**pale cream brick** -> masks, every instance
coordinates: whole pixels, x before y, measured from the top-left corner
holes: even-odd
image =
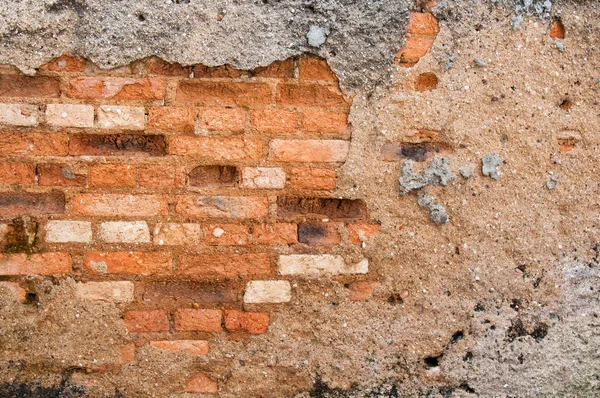
[[[94,127],[94,107],[90,105],[68,104],[48,104],[46,108],[46,123],[51,125],[63,127]]]
[[[284,281],[278,280],[276,281],[252,281],[247,284],[244,296],[244,303],[283,303],[291,301],[291,287],[289,281]]]
[[[0,124],[4,124],[18,126],[35,126],[39,123],[40,113],[38,105],[24,104],[0,104]]]
[[[110,243],[146,243],[150,242],[150,235],[147,223],[143,221],[128,222],[122,221],[114,221],[112,222],[104,222],[100,224],[99,233],[100,240]]]
[[[153,243],[159,245],[175,246],[184,245],[197,245],[201,243],[202,239],[202,229],[199,224],[187,223],[158,223],[155,227],[153,233]]]
[[[112,282],[99,282],[77,283],[76,288],[76,293],[79,298],[97,301],[104,301],[122,303],[128,303],[134,300],[134,286],[133,282],[127,281],[114,281]]]
[[[251,167],[247,167],[242,170],[242,188],[265,189],[283,189],[286,181],[286,175],[283,169],[279,168]]]
[[[55,220],[47,222],[46,226],[46,241],[53,243],[66,243],[70,242],[85,243],[91,242],[92,238],[91,222],[83,221],[76,221]]]
[[[368,260],[364,259],[357,264],[347,265],[342,257],[338,255],[330,255],[326,254],[320,255],[296,255],[283,255],[279,257],[279,273],[282,275],[313,275],[326,274],[330,275],[343,274],[364,274],[368,272]]]
[[[120,106],[116,105],[102,105],[98,110],[98,124],[100,128],[115,129],[143,129],[145,124],[145,112],[143,107]]]

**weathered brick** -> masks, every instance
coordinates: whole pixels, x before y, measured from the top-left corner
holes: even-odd
[[[89,128],[94,127],[94,107],[90,105],[68,104],[48,104],[46,107],[46,123],[54,126],[65,127],[72,127]]]
[[[72,98],[87,99],[137,100],[160,100],[164,98],[165,92],[165,83],[163,78],[135,78],[113,77],[79,77],[70,79],[67,89],[67,96]]]
[[[60,97],[59,78],[38,76],[33,77],[21,75],[14,75],[0,74],[0,97],[16,97],[39,98],[55,98]]]
[[[169,331],[169,324],[168,313],[163,310],[151,310],[149,311],[129,311],[124,314],[124,323],[129,332],[152,332]]]
[[[46,275],[69,274],[71,271],[71,256],[67,253],[58,252],[54,253],[50,252],[49,253],[31,254],[4,254],[0,253],[0,275]]]
[[[32,253],[35,249],[35,245],[38,229],[38,224],[34,221],[27,220],[23,217],[18,217],[8,222],[0,222],[0,252],[15,253]]]
[[[61,133],[21,133],[3,132],[0,136],[0,155],[15,155],[38,156],[65,156],[68,152],[68,138],[67,134]]]
[[[201,128],[214,131],[222,131],[241,132],[245,129],[246,121],[246,113],[243,109],[237,108],[205,108],[198,111],[198,126]]]
[[[175,329],[178,331],[194,331],[217,332],[222,330],[221,324],[222,318],[222,314],[221,310],[199,309],[180,309],[176,311],[174,319],[175,321]]]
[[[227,224],[209,224],[202,226],[206,244],[211,245],[217,245],[232,246],[249,245],[249,227],[245,225]]]
[[[326,81],[338,81],[329,66],[326,60],[312,57],[303,57],[298,60],[299,80]]]
[[[110,243],[150,243],[150,234],[148,226],[145,221],[112,221],[110,222],[104,222],[99,225],[99,238],[104,241]]]
[[[336,186],[336,174],[334,170],[309,168],[294,168],[291,170],[290,181],[290,187],[297,189],[326,190],[333,190]]]
[[[438,154],[451,152],[452,148],[448,144],[441,142],[413,143],[404,143],[389,143],[382,146],[381,151],[380,159],[386,161],[402,161],[409,159],[420,162],[425,161]]]
[[[149,109],[148,122],[148,128],[185,132],[189,133],[194,131],[194,109],[189,107],[153,107]]]
[[[79,298],[95,301],[103,301],[119,303],[128,303],[134,300],[134,286],[133,282],[127,281],[113,281],[109,282],[97,282],[77,283],[76,288],[76,293]]]
[[[374,282],[354,282],[349,285],[349,299],[353,301],[361,301],[365,300],[370,297],[373,293],[374,289],[377,287],[378,283]]]
[[[279,109],[262,109],[260,110],[253,110],[251,120],[252,128],[257,131],[262,132],[280,133],[295,132],[298,127],[298,113],[294,111],[283,110]]]
[[[284,218],[291,217],[300,217],[304,218],[308,216],[321,218],[325,217],[334,220],[354,220],[366,218],[367,214],[367,209],[365,203],[361,200],[340,199],[332,198],[308,198],[286,197],[279,197],[277,201],[277,215]]]
[[[191,379],[186,383],[186,392],[192,393],[214,394],[218,393],[218,386],[217,382],[211,379],[207,376],[201,373],[198,373]]]
[[[177,246],[195,246],[200,244],[202,240],[202,229],[199,224],[187,223],[157,223],[153,232],[153,243],[158,245]]]
[[[282,168],[251,167],[246,167],[242,169],[242,188],[257,189],[283,189],[286,181],[286,174]]]
[[[89,166],[88,175],[89,185],[92,187],[112,187],[125,186],[132,187],[136,185],[137,174],[135,166],[123,164],[93,164]]]
[[[69,155],[74,156],[161,156],[166,155],[166,143],[163,135],[123,134],[112,134],[108,135],[92,134],[74,134],[70,135],[69,146]]]
[[[274,244],[290,244],[297,243],[298,234],[297,233],[297,225],[289,223],[276,223],[274,224],[265,224],[255,225],[253,228],[253,243],[258,244],[265,244],[269,245]]]
[[[327,254],[317,255],[307,255],[296,254],[292,255],[282,255],[279,257],[278,270],[281,275],[315,275],[324,274],[328,275],[347,274],[364,274],[368,272],[368,263],[365,259],[357,264],[351,265],[347,265],[342,257],[338,255],[331,255]]]
[[[174,187],[177,183],[175,166],[169,165],[155,164],[157,165],[140,165],[138,168],[138,183],[140,187]]]
[[[43,65],[38,69],[42,70],[56,72],[83,72],[85,69],[85,59],[81,57],[78,57],[67,54],[64,54],[59,57],[55,58],[47,63]]]
[[[193,69],[195,78],[237,78],[241,76],[241,72],[229,65],[223,65],[212,67],[207,66],[199,64],[200,65],[195,65]]]
[[[347,119],[347,114],[344,112],[334,112],[318,110],[306,110],[302,112],[302,130],[307,132],[330,133],[342,133],[346,132],[348,128]]]
[[[360,245],[366,240],[370,237],[376,234],[380,230],[380,225],[372,224],[348,224],[347,227],[349,235],[350,241],[356,245]]]
[[[427,12],[423,13],[419,12],[410,12],[409,21],[406,31],[407,35],[417,35],[436,36],[440,30],[438,21],[432,14]]]
[[[0,104],[0,124],[29,127],[36,126],[39,122],[40,111],[38,105],[24,104]]]
[[[344,97],[339,88],[332,86],[325,86],[318,84],[290,84],[284,83],[277,86],[277,97],[276,101],[278,105],[286,106],[299,107],[340,108],[348,108],[350,104]]]
[[[72,197],[73,214],[96,216],[109,216],[114,217],[118,216],[139,217],[161,215],[166,215],[168,211],[166,198],[158,195],[139,195],[117,194],[86,194],[77,194]]]
[[[88,272],[95,274],[134,274],[145,275],[166,274],[171,272],[172,268],[172,261],[170,253],[158,252],[150,252],[146,253],[140,252],[88,252],[84,259],[84,265]]]
[[[198,166],[191,171],[188,175],[188,182],[190,186],[207,188],[230,187],[237,185],[239,177],[238,174],[238,169],[234,166]]]
[[[136,347],[134,343],[129,343],[120,347],[121,363],[129,363],[134,361],[135,359]]]
[[[176,155],[190,156],[199,159],[214,161],[235,160],[259,160],[262,156],[262,145],[260,140],[254,139],[230,138],[213,138],[186,136],[178,136],[170,138],[169,153]]]
[[[152,282],[145,284],[142,288],[142,297],[144,302],[165,307],[190,305],[199,303],[204,304],[212,304],[235,303],[238,299],[238,289],[228,284],[220,283],[219,284],[212,280],[204,282],[189,281],[165,282]],[[140,285],[138,282],[136,289],[140,290]]]
[[[186,255],[181,257],[178,268],[179,273],[183,275],[196,276],[225,276],[227,277],[239,275],[264,274],[270,272],[270,256],[265,253],[258,253],[254,254],[233,254],[211,255]]]
[[[24,302],[26,299],[27,291],[18,284],[20,283],[12,282],[8,282],[0,281],[0,290],[6,293],[15,301]]]
[[[206,106],[264,106],[271,104],[271,89],[267,84],[259,83],[227,82],[197,81],[181,81],[177,89],[176,101],[186,103],[193,103]]]
[[[283,79],[288,78],[294,78],[294,61],[292,58],[282,61],[278,61],[274,62],[267,66],[263,67],[257,67],[253,72],[254,77],[271,78],[279,78]]]
[[[565,29],[561,21],[560,20],[556,20],[552,23],[549,35],[550,35],[551,38],[565,39]]]
[[[32,163],[24,162],[2,162],[0,165],[0,185],[19,184],[33,184],[34,180],[34,168]]]
[[[181,195],[177,197],[176,208],[177,213],[189,216],[207,218],[205,217],[242,218],[265,218],[268,214],[268,200],[264,197],[236,197],[214,196]]]
[[[86,186],[87,180],[86,166],[81,166],[79,165],[73,166],[62,164],[41,164],[37,165],[38,183],[41,186]]]
[[[245,331],[250,334],[263,334],[267,332],[269,324],[269,313],[245,312],[234,310],[226,310],[224,313],[224,319],[225,327],[228,331],[233,332]]]
[[[410,67],[417,63],[422,57],[429,53],[434,43],[435,37],[431,36],[413,36],[406,39],[405,45],[396,55],[397,60],[401,66]]]
[[[145,111],[143,107],[118,106],[116,105],[104,105],[99,107],[98,112],[98,124],[99,128],[114,129],[121,129],[136,130],[143,129],[145,125]]]
[[[190,67],[184,67],[178,63],[169,63],[163,60],[156,57],[151,57],[145,61],[143,65],[145,73],[151,75],[157,75],[177,77],[187,77],[191,74],[192,68]]]
[[[248,282],[244,296],[244,303],[282,303],[289,302],[292,297],[291,286],[289,281],[276,280],[274,281],[254,281]]]
[[[171,351],[186,351],[192,355],[200,356],[208,354],[209,350],[209,345],[208,341],[204,340],[173,340],[169,341],[150,341],[150,345],[157,348],[164,350]]]
[[[72,242],[81,243],[88,243],[92,241],[92,235],[91,222],[85,221],[52,220],[51,220],[46,223],[46,241],[52,243],[68,243]]]
[[[436,74],[431,72],[426,72],[426,73],[419,74],[415,80],[415,91],[422,92],[432,90],[438,87],[438,79]]]
[[[274,161],[291,162],[343,162],[346,160],[350,146],[348,141],[338,140],[271,140],[269,150],[269,158]]]
[[[0,192],[0,215],[14,215],[18,216],[27,215],[36,215],[59,214],[63,213],[65,208],[65,198],[64,193],[60,192],[44,193],[7,192],[6,192]]]
[[[315,222],[311,223],[302,223],[298,224],[298,242],[310,245],[332,245],[339,244],[341,240],[341,236],[338,230],[338,224],[328,223]]]

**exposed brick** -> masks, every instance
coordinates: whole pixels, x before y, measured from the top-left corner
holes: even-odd
[[[76,288],[76,293],[79,298],[95,301],[103,301],[119,303],[128,303],[134,300],[134,286],[133,282],[127,281],[113,281],[109,282],[97,282],[77,283]]]
[[[129,332],[152,332],[169,331],[169,321],[167,312],[163,310],[151,310],[149,311],[129,311],[124,314],[124,323]]]
[[[244,331],[250,334],[263,334],[267,332],[269,324],[269,313],[245,312],[234,310],[226,310],[224,313],[224,319],[225,327],[228,331],[233,332]]]
[[[151,57],[144,62],[144,70],[146,74],[153,75],[157,75],[177,77],[188,77],[192,71],[192,67],[184,67],[178,63],[169,63],[163,60],[156,57]]]
[[[199,159],[214,161],[235,160],[259,160],[262,156],[262,145],[260,140],[254,139],[230,138],[211,138],[187,136],[178,136],[170,138],[169,153],[176,155],[190,156]]]
[[[356,245],[361,245],[363,241],[367,240],[370,237],[378,233],[381,225],[371,224],[348,224],[347,227],[349,233],[349,237],[351,242]]]
[[[262,132],[280,133],[295,132],[298,127],[298,112],[278,109],[262,109],[260,110],[253,110],[251,120],[252,128],[257,131]]]
[[[258,244],[264,244],[268,245],[275,244],[290,244],[297,243],[298,234],[297,233],[297,225],[290,223],[276,223],[274,224],[265,224],[255,225],[253,228],[253,243]]]
[[[113,221],[109,222],[104,222],[99,225],[99,238],[104,241],[110,243],[150,243],[150,234],[148,226],[145,221]]]
[[[120,347],[121,361],[121,363],[129,363],[134,361],[135,357],[136,347],[134,343],[130,343]]]
[[[239,177],[238,176],[238,169],[234,166],[198,166],[191,171],[188,176],[188,181],[190,186],[207,188],[230,187],[237,185]]]
[[[158,252],[150,252],[146,253],[140,252],[88,252],[84,259],[84,265],[88,272],[95,274],[134,274],[143,275],[166,274],[171,272],[172,268],[172,262],[170,253]]]
[[[79,77],[70,79],[67,90],[67,96],[72,98],[87,99],[137,100],[160,100],[164,98],[165,92],[165,83],[163,78],[134,78],[112,77]]]
[[[419,12],[410,12],[409,22],[406,31],[407,35],[417,35],[436,36],[440,30],[438,21],[432,14],[427,12],[423,13]]]
[[[209,245],[217,245],[232,246],[249,245],[249,227],[245,225],[227,224],[209,224],[202,226],[205,239],[205,242]]]
[[[149,109],[148,122],[148,128],[159,129],[184,132],[189,133],[194,131],[194,109],[189,107],[153,107]]]
[[[43,65],[38,69],[42,70],[56,72],[83,72],[85,69],[85,59],[81,57],[78,57],[67,54],[65,54],[58,57]]]
[[[307,198],[285,197],[279,197],[277,201],[277,213],[278,217],[305,217],[310,216],[322,218],[325,217],[334,220],[353,220],[366,218],[367,214],[367,209],[365,203],[361,200],[340,199],[332,198]]]
[[[3,132],[0,136],[0,155],[15,155],[38,156],[63,156],[67,155],[68,151],[67,147],[69,142],[67,134],[61,133],[19,133]]]
[[[199,224],[187,223],[157,223],[153,232],[153,243],[158,245],[177,246],[195,246],[200,244],[202,240],[202,229]]]
[[[200,356],[208,354],[209,350],[209,345],[208,341],[204,340],[173,340],[169,341],[151,341],[150,344],[152,346],[163,350],[172,351],[186,351],[193,355]]]
[[[242,188],[257,189],[283,189],[286,181],[286,174],[282,168],[251,167],[242,168]]]
[[[6,282],[0,281],[0,291],[6,292],[14,301],[23,302],[26,300],[27,291],[20,286],[19,283],[13,282]]]
[[[52,243],[68,243],[72,242],[81,243],[88,243],[92,241],[92,235],[91,222],[85,221],[52,220],[51,220],[46,223],[46,241]]]
[[[7,192],[6,192],[0,192],[0,215],[14,215],[18,216],[27,215],[36,215],[59,214],[63,213],[65,208],[65,198],[64,193],[60,192],[44,193]]]
[[[441,144],[445,139],[444,135],[441,131],[429,130],[408,130],[403,133],[402,141],[408,143],[424,143]]]
[[[299,78],[301,80],[326,81],[338,81],[328,65],[326,60],[312,57],[303,57],[298,60]]]
[[[259,67],[254,70],[253,73],[255,77],[270,78],[279,78],[283,79],[288,78],[294,78],[294,62],[291,58],[286,60],[274,62],[269,65],[265,67]]]
[[[228,284],[220,284],[213,281],[204,282],[184,281],[172,282],[151,282],[144,285],[142,297],[144,302],[167,307],[176,305],[181,306],[187,304],[212,304],[235,303],[238,298],[238,289]],[[140,291],[140,284],[138,283],[136,288]]]
[[[37,166],[38,182],[39,186],[86,186],[87,182],[87,174],[82,173],[82,167],[78,166],[72,166],[61,164],[41,164]]]
[[[191,379],[186,383],[186,392],[192,393],[214,394],[218,393],[218,386],[217,382],[211,379],[207,376],[201,373],[198,373]]]
[[[32,163],[24,162],[2,162],[0,165],[0,185],[17,184],[33,184],[34,180],[34,168]]]
[[[300,223],[298,226],[298,242],[310,245],[332,245],[339,244],[341,240],[341,236],[338,230],[338,225],[330,223]]]
[[[38,76],[34,77],[19,75],[14,75],[0,74],[0,97],[17,97],[40,98],[56,98],[60,96],[59,82],[59,78]]]
[[[438,79],[435,73],[429,72],[418,75],[415,81],[415,91],[422,92],[432,90],[438,87]]]
[[[244,296],[244,303],[281,303],[290,302],[292,295],[290,281],[275,280],[277,281],[254,281],[248,282]]]
[[[565,37],[565,29],[561,21],[560,20],[556,20],[552,23],[550,31],[550,36],[551,38],[555,38],[564,39]]]
[[[204,108],[199,111],[198,123],[199,127],[209,130],[223,131],[240,132],[244,130],[246,122],[246,113],[243,109],[237,108]]]
[[[98,135],[100,134],[74,134],[70,136],[69,145],[69,155],[75,156],[161,156],[166,154],[166,145],[164,136],[160,135],[122,134]]]
[[[92,187],[112,187],[125,186],[132,187],[136,185],[137,174],[135,166],[122,164],[94,164],[89,166],[88,173],[89,185]]]
[[[241,72],[229,65],[223,65],[212,67],[207,66],[199,64],[200,65],[195,65],[193,69],[195,78],[237,78],[241,76]]]
[[[330,133],[342,133],[346,132],[348,128],[347,119],[347,114],[343,112],[332,112],[317,110],[306,110],[302,112],[302,130],[309,132]]]
[[[139,195],[117,194],[77,194],[72,197],[73,214],[96,216],[109,216],[114,217],[118,216],[137,217],[161,215],[166,215],[168,212],[166,198],[158,195]]]
[[[386,161],[402,161],[409,159],[420,162],[427,160],[440,153],[446,153],[451,152],[452,148],[448,144],[440,142],[434,142],[430,143],[389,143],[382,146],[381,151],[380,159]]]
[[[177,197],[176,210],[177,213],[189,216],[207,218],[205,217],[240,218],[263,218],[267,216],[268,212],[268,200],[264,197],[237,197],[183,195]]]
[[[267,84],[259,83],[225,82],[199,81],[181,81],[177,89],[176,100],[180,102],[209,106],[217,105],[224,106],[264,106],[271,104],[271,89]]]
[[[0,223],[0,251],[11,253],[30,253],[35,250],[35,244],[38,228],[38,224],[34,221],[29,221],[22,217],[18,217],[9,222],[4,222]]]
[[[413,36],[406,39],[405,46],[396,54],[396,58],[401,66],[409,67],[413,66],[424,56],[429,53],[434,43],[435,37],[431,36]]]
[[[71,271],[71,258],[68,253],[56,252],[58,253],[22,254],[4,254],[0,253],[0,275],[48,275],[69,274]]]
[[[378,283],[374,282],[354,282],[349,285],[349,299],[353,301],[361,301],[365,300],[371,296],[375,288],[377,287]]]
[[[180,309],[176,311],[174,319],[175,321],[175,329],[178,331],[194,331],[217,332],[222,330],[221,324],[222,320],[222,314],[221,310],[199,309]]]
[[[347,274],[364,274],[368,272],[368,262],[365,258],[357,264],[351,265],[347,265],[342,257],[338,255],[331,255],[327,254],[317,255],[307,255],[296,254],[292,255],[282,255],[279,257],[278,270],[281,275],[317,275],[324,274],[328,275]]]
[[[38,105],[22,104],[0,104],[0,124],[29,127],[36,126],[39,122],[40,111]]]
[[[89,128],[94,127],[94,107],[90,105],[68,104],[48,104],[46,107],[46,123],[54,126],[65,127],[72,127]]]
[[[157,164],[158,165],[140,165],[138,168],[138,183],[140,187],[172,187],[176,186],[176,171],[174,166]]]
[[[201,255],[193,255],[182,256],[179,263],[178,270],[180,274],[192,276],[227,276],[227,277],[239,275],[266,274],[270,272],[270,258],[268,254],[264,253],[258,253],[256,254],[243,254]]]
[[[104,105],[99,107],[98,112],[98,124],[99,128],[114,129],[127,129],[134,130],[143,129],[145,124],[145,111],[143,107],[118,106],[114,105]]]
[[[291,162],[343,162],[346,160],[350,146],[348,141],[338,140],[271,140],[269,150],[269,158],[274,161]]]
[[[325,86],[317,84],[288,84],[284,83],[277,86],[277,105],[298,107],[343,108],[348,108],[350,104],[344,97],[339,88],[332,86]]]
[[[333,190],[336,186],[336,174],[334,170],[309,168],[294,168],[291,170],[290,181],[290,187],[297,189],[326,190]]]

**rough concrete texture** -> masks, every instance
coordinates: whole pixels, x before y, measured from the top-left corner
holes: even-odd
[[[207,359],[142,347],[135,364],[125,365],[118,374],[95,373],[95,367],[118,364],[118,345],[129,342],[114,305],[98,302],[92,304],[73,298],[73,281],[32,281],[31,291],[38,293],[29,306],[2,301],[0,336],[3,364],[0,368],[0,396],[19,396],[20,391],[46,391],[32,396],[163,397],[179,388],[191,368],[199,369],[222,382],[221,397],[385,397],[408,396],[447,397],[587,397],[600,395],[599,246],[600,143],[598,106],[600,58],[600,8],[596,2],[555,2],[538,14],[535,7],[540,2],[445,1],[433,9],[442,27],[431,52],[414,67],[385,70],[402,44],[407,5],[402,2],[318,2],[207,3],[158,1],[146,4],[98,1],[30,1],[3,3],[1,60],[28,70],[65,51],[84,55],[104,66],[115,66],[153,53],[180,63],[232,64],[246,68],[307,51],[306,34],[310,24],[328,25],[332,31],[319,53],[329,60],[345,88],[354,92],[351,114],[352,142],[349,159],[340,171],[337,195],[366,200],[373,219],[381,223],[381,233],[364,241],[372,279],[379,283],[370,299],[360,302],[348,301],[348,289],[334,278],[297,279],[290,304],[273,311],[270,332],[241,342],[217,336]],[[397,194],[403,164],[378,160],[378,150],[384,143],[401,141],[411,129],[441,130],[454,148],[450,165],[477,164],[485,153],[497,153],[503,160],[503,177],[496,182],[477,173],[467,180],[455,179],[446,186],[427,186],[433,197],[442,198],[452,220],[441,226],[432,225],[411,196]],[[434,71],[440,80],[437,89],[422,93],[412,92],[413,81],[420,73]],[[565,51],[559,51],[548,35],[552,17],[560,17],[566,29]],[[561,153],[554,134],[563,130],[579,131],[582,138],[571,151]],[[34,355],[55,367],[55,372],[27,367],[27,359]],[[544,185],[549,171],[561,174],[560,183],[550,192]],[[486,59],[487,66],[473,67],[475,57]],[[559,106],[566,98],[574,105],[567,112]],[[367,86],[385,75],[385,83]],[[170,395],[189,398],[192,394]]]

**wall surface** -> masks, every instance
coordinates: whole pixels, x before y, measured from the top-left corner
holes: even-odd
[[[600,8],[595,2],[506,1],[308,2],[303,1],[219,2],[187,0],[131,3],[98,0],[30,1],[0,4],[0,320],[0,396],[5,397],[548,397],[584,397],[600,395],[600,337],[599,150]]]

